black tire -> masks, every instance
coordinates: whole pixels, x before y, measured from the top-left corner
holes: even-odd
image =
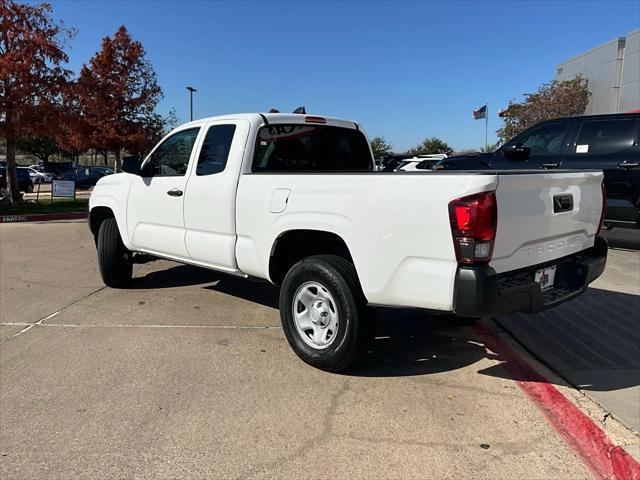
[[[371,311],[367,306],[353,265],[342,257],[331,255],[317,255],[299,261],[288,271],[281,288],[279,305],[282,325],[287,339],[294,352],[305,362],[317,368],[331,372],[341,371],[354,365],[366,354],[374,324],[371,318]],[[307,344],[298,330],[294,317],[294,297],[301,287],[310,282],[317,283],[326,289],[334,300],[338,321],[335,337],[328,347],[321,349],[315,348]]]
[[[115,218],[108,218],[101,223],[98,234],[97,245],[98,260],[100,272],[104,283],[108,286],[114,288],[121,288],[125,287],[130,283],[132,276],[132,257],[131,253],[124,245],[121,238]]]

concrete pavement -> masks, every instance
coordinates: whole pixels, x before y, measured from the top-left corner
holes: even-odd
[[[420,312],[390,310],[381,312],[377,337],[366,363],[345,375],[328,374],[306,366],[291,352],[279,327],[276,289],[264,283],[250,282],[161,260],[136,267],[132,290],[104,289],[97,271],[93,244],[84,222],[61,223],[0,225],[0,477],[5,478],[415,478],[590,478],[589,472],[504,370],[498,358],[486,350],[472,329]]]

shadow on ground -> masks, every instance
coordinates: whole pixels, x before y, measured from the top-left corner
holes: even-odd
[[[597,391],[608,391],[640,386],[640,296],[591,288],[585,295],[550,310],[531,315],[515,314],[497,318],[496,321],[536,357],[560,374],[572,384],[580,388]]]
[[[496,321],[536,357],[577,387],[606,391],[640,386],[640,321],[637,314],[640,309],[640,297],[632,295],[590,288],[589,293],[551,310],[532,315],[521,314],[499,317]],[[481,339],[471,325],[464,323],[450,315],[435,315],[420,310],[375,308],[376,332],[365,362],[345,374],[372,377],[425,375],[463,368],[485,358],[500,359],[486,351]],[[248,280],[192,266],[179,265],[134,279],[132,288],[153,289],[200,285],[207,290],[219,292],[272,308],[278,309],[278,288],[266,282]],[[504,378],[513,378],[505,372],[504,365],[497,365],[478,373]],[[514,380],[532,380],[527,377]]]
[[[610,248],[629,250],[640,250],[640,229],[632,229],[614,228],[614,229],[606,231],[603,234],[609,243]]]
[[[401,376],[422,375],[458,369],[474,363],[486,356],[486,352],[469,325],[462,324],[449,315],[438,316],[419,310],[381,308],[375,310],[376,332],[366,359],[359,367],[346,373],[357,376]],[[131,289],[158,289],[201,285],[203,289],[222,293],[278,310],[279,289],[267,282],[249,280],[189,265],[177,265],[164,270],[158,270],[133,279]]]

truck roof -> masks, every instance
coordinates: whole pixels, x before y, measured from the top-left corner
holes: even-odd
[[[354,121],[321,115],[284,113],[239,113],[237,114],[230,114],[203,118],[184,124],[180,128],[192,125],[197,125],[209,121],[230,120],[245,119],[250,121],[271,124],[324,124],[332,126],[337,126],[345,128],[359,129],[359,125]]]

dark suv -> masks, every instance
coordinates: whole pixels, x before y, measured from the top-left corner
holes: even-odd
[[[26,192],[28,193],[33,192],[34,186],[33,182],[31,178],[27,169],[18,167],[17,166],[16,171],[18,184],[20,192]],[[3,190],[7,188],[7,183],[6,166],[0,165],[0,190]]]
[[[628,113],[562,118],[543,122],[532,127],[512,139],[493,153],[449,157],[436,165],[436,169],[459,170],[560,169],[600,169],[604,170],[607,205],[604,224],[608,228],[617,227],[640,228],[640,113]]]

